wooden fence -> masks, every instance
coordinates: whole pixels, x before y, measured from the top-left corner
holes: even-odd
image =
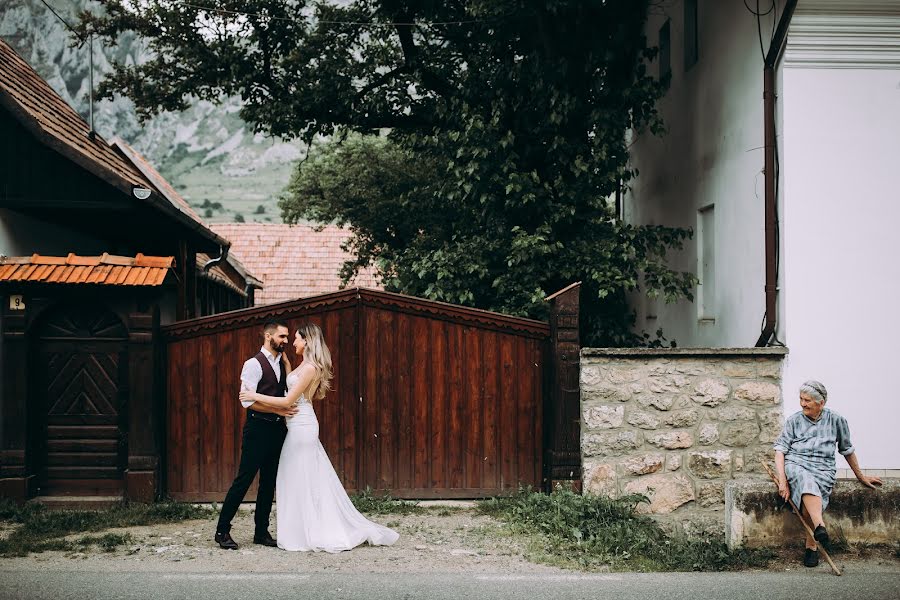
[[[320,423],[320,438],[338,474],[348,491],[370,488],[409,498],[485,497],[523,485],[542,487],[545,401],[551,376],[550,329],[547,323],[378,291],[351,289],[331,294],[181,322],[165,328],[167,405],[166,492],[175,499],[198,501],[222,500],[235,474],[245,413],[237,399],[241,365],[261,347],[263,322],[272,317],[286,320],[293,330],[305,320],[319,324],[332,352],[335,377],[329,397],[314,404]]]

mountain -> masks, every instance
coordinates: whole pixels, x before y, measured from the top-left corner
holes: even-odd
[[[157,169],[208,222],[252,221],[281,223],[277,199],[289,179],[295,164],[305,153],[305,147],[298,141],[287,142],[257,134],[238,116],[242,101],[237,97],[226,98],[218,105],[198,100],[183,112],[161,114],[142,124],[137,119],[132,102],[124,97],[94,102],[94,127],[107,141],[117,134],[144,155]],[[1,0],[0,5],[0,37],[8,43],[71,105],[88,121],[90,110],[90,78],[88,45],[72,48],[73,37],[65,24],[39,0]],[[94,85],[112,68],[111,63],[139,64],[147,55],[145,47],[135,35],[123,35],[115,47],[104,47],[94,40]],[[48,0],[60,17],[73,24],[80,9],[103,10],[98,2],[86,0]]]

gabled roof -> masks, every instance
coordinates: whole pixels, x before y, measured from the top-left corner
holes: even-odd
[[[174,257],[157,257],[140,254],[133,258],[106,254],[90,257],[77,256],[71,253],[65,257],[42,256],[37,254],[27,257],[10,257],[0,256],[0,282],[16,282],[142,286],[157,286],[161,284],[174,264]]]
[[[125,141],[116,135],[109,144],[119,152],[147,178],[164,199],[168,201],[173,207],[182,212],[203,227],[209,229],[208,225],[164,177],[138,152]],[[262,287],[262,282],[251,274],[238,259],[229,253],[225,261],[236,275],[244,279],[246,284],[256,288]],[[234,288],[242,294],[245,291],[233,282],[220,264],[211,268],[210,272],[217,271],[212,278]],[[198,252],[197,267],[201,267],[211,258],[207,255]]]
[[[124,193],[131,199],[134,187],[154,188],[147,177],[128,159],[109,145],[99,134],[91,133],[89,124],[70,106],[5,41],[0,40],[0,105],[7,110],[42,143]],[[216,245],[226,246],[228,242],[157,194],[152,194],[144,202],[186,225]]]
[[[215,231],[231,241],[230,255],[235,255],[254,273],[262,279],[264,287],[255,293],[256,306],[333,292],[340,288],[339,272],[344,262],[352,257],[341,249],[341,244],[351,235],[348,231],[332,225],[327,226],[321,231],[315,231],[314,226],[258,223],[215,223],[210,225]],[[381,289],[373,269],[366,269],[348,286]]]

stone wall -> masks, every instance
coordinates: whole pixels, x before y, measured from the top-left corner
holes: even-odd
[[[765,477],[759,457],[772,459],[772,443],[781,431],[783,420],[781,389],[782,362],[787,350],[779,348],[742,349],[585,349],[581,352],[581,443],[584,492],[616,497],[636,493],[647,495],[651,503],[638,505],[640,511],[650,513],[666,523],[689,534],[724,533],[725,484],[728,480]]]

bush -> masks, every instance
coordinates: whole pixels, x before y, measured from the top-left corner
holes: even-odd
[[[495,498],[479,503],[479,510],[506,521],[513,530],[536,536],[545,561],[549,559],[588,569],[608,566],[620,570],[659,571],[724,570],[766,565],[773,555],[770,551],[752,550],[729,551],[724,542],[724,536],[720,539],[691,539],[667,536],[653,519],[636,513],[636,507],[647,498],[635,494],[615,500],[602,497],[581,495],[559,488],[549,495],[523,489],[511,496]]]

